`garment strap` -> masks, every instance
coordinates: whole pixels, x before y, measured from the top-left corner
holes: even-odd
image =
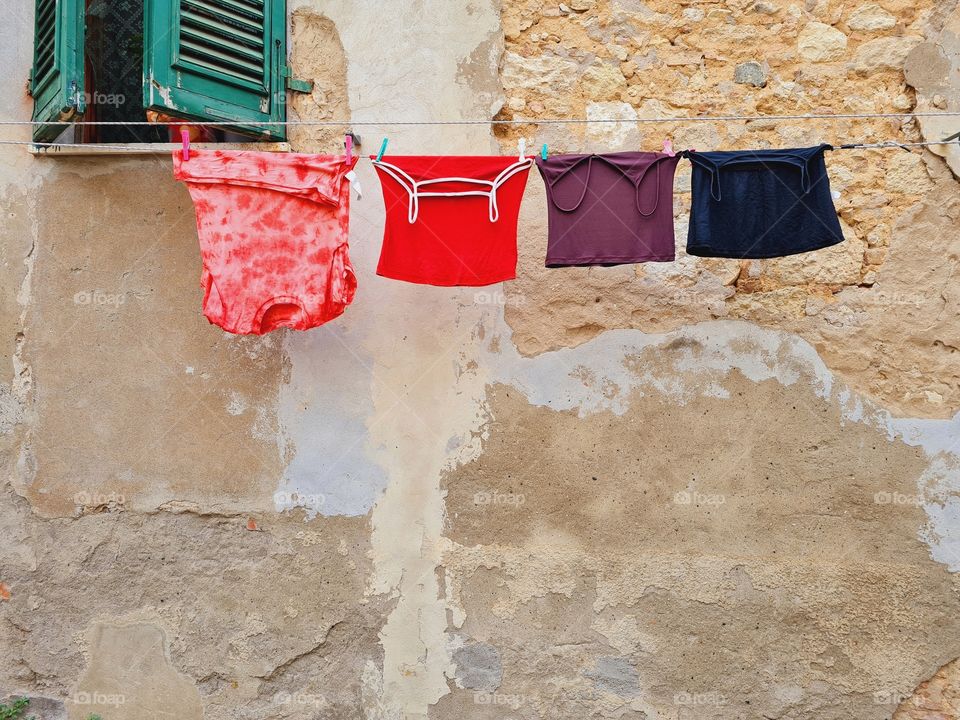
[[[722,195],[719,183],[719,166],[713,161],[702,154],[691,151],[686,155],[694,165],[698,165],[710,174],[710,189],[711,197],[718,202],[722,200]]]
[[[580,158],[573,165],[562,172],[555,178],[548,181],[551,191],[551,202],[562,212],[575,212],[582,204],[585,199],[589,187],[594,158],[604,162],[618,171],[635,186],[635,205],[638,212],[645,217],[650,217],[655,213],[658,207],[660,197],[661,181],[660,164],[663,160],[674,159],[667,156],[656,158],[640,175],[635,181],[618,165],[602,155],[592,154]],[[553,187],[563,178],[582,164],[587,162],[587,171],[583,189],[580,197],[572,207],[566,208],[559,204],[553,194]],[[647,173],[654,165],[657,176],[657,189],[653,207],[648,213],[642,209],[640,201],[640,190]]]
[[[810,170],[810,164],[818,159],[825,150],[832,149],[830,145],[824,144],[814,148],[812,153],[789,151],[780,151],[780,157],[762,157],[757,153],[745,152],[740,156],[733,156],[719,164],[699,153],[689,153],[688,157],[694,162],[709,172],[711,176],[711,197],[718,202],[722,201],[722,192],[720,184],[720,173],[723,167],[747,162],[770,163],[784,163],[786,158],[792,158],[799,161],[799,167],[801,175],[801,188],[804,195],[812,190],[812,180]],[[796,163],[786,162],[793,167]]]
[[[418,220],[420,199],[430,197],[455,197],[478,196],[488,198],[488,216],[491,222],[499,221],[498,191],[511,177],[529,168],[534,162],[532,158],[516,161],[506,168],[492,181],[458,177],[447,177],[418,181],[397,166],[383,160],[374,160],[373,164],[391,177],[405,189],[408,195],[408,223],[413,224]],[[421,189],[427,186],[448,183],[459,183],[487,188],[483,190],[466,190],[447,192],[432,192]]]
[[[660,166],[662,161],[667,158],[657,158],[652,165],[645,169],[636,183],[636,195],[635,200],[637,209],[640,214],[645,217],[650,217],[657,211],[660,199],[661,181],[661,170]],[[651,166],[655,166],[657,185],[654,204],[650,212],[644,212],[640,205],[640,190],[642,182]]]

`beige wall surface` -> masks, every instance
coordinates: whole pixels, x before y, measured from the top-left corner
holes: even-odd
[[[699,259],[683,253],[690,201],[689,165],[682,163],[676,186],[677,263],[545,270],[546,214],[543,183],[531,174],[520,217],[518,280],[483,289],[412,286],[375,276],[384,216],[376,176],[365,160],[357,169],[364,192],[352,205],[350,243],[360,291],[342,318],[309,332],[238,338],[210,325],[202,315],[194,207],[166,157],[32,157],[22,146],[0,145],[0,450],[5,470],[0,501],[0,698],[27,696],[36,720],[146,720],[601,718],[644,720],[960,719],[960,157],[954,147],[837,151],[826,158],[846,242],[816,253],[763,261]],[[353,120],[368,153],[387,135],[396,154],[512,154],[520,137],[558,153],[658,148],[668,135],[678,148],[720,149],[942,139],[960,126],[943,118],[689,121],[697,115],[887,114],[960,110],[960,11],[956,0],[799,1],[533,0],[297,0],[289,2],[292,66],[315,90],[290,98],[292,120]],[[20,2],[0,32],[2,120],[30,119],[24,88],[32,53],[33,8]],[[296,152],[340,152],[339,130],[309,125],[290,130]],[[620,119],[577,125],[388,125],[392,122],[494,119]],[[28,127],[3,125],[0,140],[27,140]]]

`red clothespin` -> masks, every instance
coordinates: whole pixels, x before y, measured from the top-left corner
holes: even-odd
[[[675,153],[671,139],[666,139],[663,143],[663,152],[671,157],[675,157],[676,153]]]
[[[345,137],[345,146],[346,164],[349,165],[352,163],[353,155],[353,135],[349,132]]]
[[[182,157],[183,161],[188,161],[190,157],[190,132],[188,128],[181,126],[180,131],[182,143]]]

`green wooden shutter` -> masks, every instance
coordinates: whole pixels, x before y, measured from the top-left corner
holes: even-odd
[[[65,128],[65,123],[75,120],[85,111],[84,76],[84,0],[35,0],[34,60],[30,84],[34,104],[33,121],[43,124],[33,126],[33,139],[38,142],[48,142],[56,138]]]
[[[285,121],[286,13],[285,0],[145,0],[144,103],[147,108],[190,119],[214,121],[235,121],[229,129],[276,140],[285,139],[285,127],[244,124],[254,122]]]

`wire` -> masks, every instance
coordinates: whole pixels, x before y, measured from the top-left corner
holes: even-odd
[[[243,126],[315,126],[319,127],[386,126],[451,126],[474,125],[552,125],[610,123],[673,123],[696,122],[759,121],[864,119],[897,119],[911,117],[960,117],[960,111],[920,112],[905,112],[897,113],[774,115],[729,115],[651,118],[609,118],[587,119],[576,118],[552,119],[503,119],[424,121],[392,121],[388,122],[343,120],[327,121],[193,121],[185,119],[181,122],[119,121],[83,121],[60,123],[53,123],[38,121],[0,121],[0,125],[37,125],[58,124],[82,126],[146,126],[187,124],[193,126],[222,127]]]
[[[926,147],[940,145],[951,145],[955,144],[960,145],[960,140],[947,140],[943,141],[933,141],[902,143],[895,141],[889,141],[880,143],[864,144],[845,144],[834,147],[835,149],[846,150],[871,149],[888,149],[918,147]]]
[[[0,140],[0,145],[30,146],[55,150],[61,148],[75,147],[89,149],[126,151],[140,149],[145,154],[151,151],[147,144],[110,145],[95,143],[44,143],[28,141],[22,141]],[[887,149],[906,149],[912,147],[926,147],[944,145],[960,145],[960,138],[948,141],[933,141],[904,143],[893,141],[870,144],[843,144],[834,146],[834,150]],[[180,147],[180,143],[169,143],[170,148],[153,148],[157,154],[166,154]],[[203,143],[208,146],[217,143]]]

